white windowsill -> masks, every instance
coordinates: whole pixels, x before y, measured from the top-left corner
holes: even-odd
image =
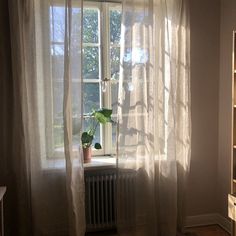
[[[85,171],[90,170],[102,169],[106,169],[115,168],[116,166],[116,158],[112,156],[93,156],[92,159],[90,163],[84,163],[84,169]],[[50,160],[46,159],[42,164],[42,169],[45,170],[64,170],[65,168],[65,160],[63,159],[54,159]]]
[[[91,162],[87,163],[84,163],[84,169],[85,171],[90,170],[106,169],[111,168],[116,168],[116,159],[115,157],[105,156],[95,156],[97,157],[92,157]]]

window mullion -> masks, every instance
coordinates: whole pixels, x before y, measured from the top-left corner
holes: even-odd
[[[103,49],[103,61],[104,75],[103,79],[108,78],[110,81],[110,32],[109,11],[109,4],[107,3],[103,3],[102,8],[103,14],[103,19],[102,23],[103,29],[102,29]],[[104,148],[105,154],[110,154],[111,152],[111,145],[112,139],[111,124],[109,123],[104,126]],[[107,82],[107,87],[105,92],[103,92],[103,101],[104,107],[111,108],[111,93],[110,82]]]

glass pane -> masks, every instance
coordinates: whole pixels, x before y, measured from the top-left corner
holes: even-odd
[[[80,48],[75,46],[73,52],[71,54],[71,59],[70,63],[71,63],[70,71],[72,80],[81,80],[81,77],[82,69],[80,65],[81,65],[81,61]]]
[[[64,45],[51,44],[51,53],[52,71],[52,77],[56,79],[62,79],[64,75]]]
[[[86,79],[98,79],[99,77],[99,51],[98,47],[84,47],[83,50],[83,78]]]
[[[81,118],[73,114],[72,119],[72,133],[73,137],[72,141],[74,146],[76,147],[77,146],[78,148],[78,144],[80,143],[80,133],[82,125],[81,124]]]
[[[71,36],[71,40],[72,40],[71,44],[76,44],[76,42],[79,43],[81,42],[81,22],[82,24],[81,19],[82,15],[81,14],[81,9],[79,8],[77,8],[73,6],[72,11],[72,15],[71,19],[72,21],[72,25],[71,29],[72,31]]]
[[[116,148],[116,140],[117,136],[116,138],[117,134],[117,125],[118,124],[114,123],[112,125],[112,148]],[[113,120],[116,120],[114,117]]]
[[[116,114],[117,114],[118,98],[118,82],[112,82],[111,87],[112,103],[112,108],[113,112],[111,113]]]
[[[51,41],[58,42],[62,42],[64,41],[65,29],[65,9],[64,7],[52,6],[50,8],[50,20],[51,24],[50,25],[50,29]]]
[[[71,29],[72,33],[71,36],[70,49],[71,47],[70,54],[70,58],[71,56],[70,63],[70,69],[72,80],[75,79],[81,79],[82,68],[81,67],[81,47],[82,49],[81,40],[81,10],[82,9],[73,7],[72,10],[72,25]]]
[[[93,110],[91,109],[96,109],[100,108],[100,92],[99,83],[84,83],[84,113],[89,113]]]
[[[98,9],[94,9],[84,8],[83,13],[83,42],[86,43],[98,43],[98,22],[99,16]]]
[[[110,10],[110,39],[111,43],[118,43],[120,42],[121,30],[121,12],[122,11],[113,9],[114,10]]]
[[[111,79],[114,80],[118,80],[119,78],[120,62],[120,48],[118,47],[112,47],[110,50],[111,66]]]
[[[53,82],[53,116],[54,140],[54,147],[56,148],[63,147],[64,143],[63,128],[63,95],[64,91],[63,86],[63,80],[54,79]]]
[[[101,125],[99,125],[96,130],[93,142],[93,144],[97,142],[99,142],[102,146],[101,139]],[[91,124],[91,120],[85,118],[84,121],[83,125],[84,125],[83,131],[84,129],[84,131],[88,130]]]
[[[57,148],[63,148],[64,146],[64,132],[63,127],[62,125],[54,124],[54,148],[58,150],[60,150]]]

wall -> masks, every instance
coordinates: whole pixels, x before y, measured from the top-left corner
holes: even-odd
[[[191,53],[191,75],[192,121],[192,156],[189,183],[187,191],[187,216],[191,216],[214,213],[217,212],[217,170],[218,148],[218,106],[219,98],[218,94],[219,86],[219,59],[220,37],[220,0],[190,0]]]
[[[230,191],[231,155],[232,104],[232,33],[236,28],[236,0],[223,0],[219,1],[207,0],[190,0],[191,16],[191,68],[192,106],[192,121],[193,125],[192,142],[192,159],[190,176],[187,197],[187,215],[190,216],[215,213],[219,213],[223,216],[227,218],[227,196]]]
[[[12,148],[11,143],[12,138],[11,133],[12,119],[13,95],[12,90],[13,84],[11,70],[11,58],[10,39],[9,24],[8,5],[8,1],[0,1],[0,27],[1,31],[0,36],[0,186],[5,185],[10,183],[12,179],[12,173],[10,169],[8,160],[11,153]],[[5,231],[6,235],[16,235],[14,230],[15,218],[15,202],[12,200],[15,193],[13,190],[10,194],[8,190],[4,200],[5,224],[7,225],[12,223],[12,227],[5,227]],[[13,185],[12,189],[15,187]]]
[[[220,39],[221,39],[220,62],[220,81],[219,94],[220,98],[219,107],[219,147],[218,170],[218,194],[219,212],[227,218],[227,195],[230,191],[230,168],[231,146],[231,135],[230,131],[232,127],[232,122],[231,124],[232,116],[232,71],[232,41],[233,29],[236,29],[236,4],[235,0],[221,0],[221,34]]]
[[[213,213],[218,212],[225,216],[227,215],[227,195],[230,190],[230,150],[231,110],[231,74],[232,30],[236,24],[236,4],[235,0],[222,0],[220,12],[220,0],[190,0],[191,28],[191,63],[192,121],[192,154],[191,169],[187,194],[187,215],[189,216]],[[0,27],[5,33],[0,35],[0,66],[7,62],[10,64],[10,60],[7,56],[10,49],[9,40],[9,33],[1,23],[5,19],[7,19],[7,1],[0,1],[0,16],[4,19],[0,20]],[[10,69],[7,71],[0,70],[0,77],[6,80],[11,78]],[[9,87],[8,89],[1,79],[0,95],[9,92]],[[7,134],[6,128],[7,124],[0,122],[4,132],[0,132],[2,141]],[[8,144],[0,148],[1,156],[6,155],[5,150]],[[220,30],[220,15],[221,13],[221,33]],[[7,108],[1,107],[2,111]],[[1,105],[6,103],[2,102]]]

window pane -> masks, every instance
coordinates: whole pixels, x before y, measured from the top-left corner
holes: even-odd
[[[65,9],[64,7],[52,6],[50,8],[50,29],[51,41],[58,42],[62,42],[64,41],[65,27],[65,20],[64,22],[65,16]]]
[[[98,9],[93,9],[85,8],[83,11],[83,42],[86,43],[98,43],[98,20],[99,18]]]
[[[111,65],[111,79],[114,80],[114,79],[117,80],[119,79],[120,62],[120,48],[118,47],[113,47],[110,49]]]
[[[101,136],[100,138],[101,134],[101,125],[99,125],[96,130],[93,142],[93,144],[94,146],[94,143],[99,142],[102,146],[101,140]],[[84,124],[84,128],[83,130],[87,131],[89,128],[91,124],[91,121],[88,121],[90,120],[85,118],[84,121],[83,126]]]
[[[86,79],[98,79],[99,77],[99,51],[98,47],[84,47],[83,50],[83,78]]]
[[[110,10],[110,39],[111,43],[118,43],[120,42],[121,30],[121,11],[119,10]]]
[[[114,82],[112,81],[111,87],[112,103],[112,108],[113,112],[111,113],[116,114],[117,114],[118,97],[118,82]]]
[[[71,16],[72,22],[72,28],[71,26],[72,30],[71,35],[72,44],[76,44],[76,42],[80,44],[81,40],[81,22],[82,24],[81,19],[82,15],[81,14],[81,9],[79,8],[73,7],[72,10],[72,18]]]
[[[112,125],[112,148],[115,148],[116,147],[116,143],[117,129],[117,124],[115,123],[113,124]],[[113,120],[116,120],[114,117]]]
[[[80,133],[82,125],[81,122],[82,124],[81,120],[81,117],[78,117],[78,114],[77,116],[74,114],[73,114],[72,119],[72,133],[73,137],[72,139],[73,145],[74,145],[78,147],[78,145],[80,142]],[[74,113],[74,111],[72,112]]]
[[[84,83],[84,113],[89,113],[94,109],[100,108],[100,92],[99,83]]]
[[[63,126],[59,124],[55,123],[54,124],[54,148],[56,149],[65,147],[64,146],[64,135]]]
[[[63,81],[58,79],[54,79],[53,82],[53,119],[54,141],[54,147],[56,148],[63,147],[64,145],[63,126],[63,105],[62,107],[63,101],[63,92],[64,94],[63,86]]]
[[[52,69],[52,77],[56,79],[62,79],[64,74],[64,45],[60,45],[54,44],[51,47],[51,51]]]

